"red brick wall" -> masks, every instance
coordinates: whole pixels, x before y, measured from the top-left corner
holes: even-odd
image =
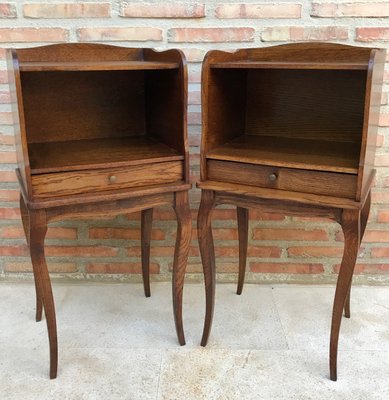
[[[149,1],[88,1],[82,2],[0,1],[0,47],[23,47],[58,42],[92,41],[137,47],[141,46],[162,48],[177,47],[184,49],[189,62],[189,133],[191,152],[192,174],[194,181],[198,176],[200,129],[200,72],[202,58],[207,50],[271,45],[291,41],[315,40],[384,47],[389,43],[389,1],[315,1],[301,0],[228,2],[214,1]],[[326,220],[265,214],[253,211],[250,215],[249,281],[324,282],[333,280],[339,264],[342,251],[342,234],[339,226]],[[140,265],[139,214],[89,221],[70,221],[54,224],[49,229],[47,240],[47,255],[51,271],[63,276],[79,278],[84,276],[111,279],[139,279]],[[18,212],[18,188],[14,172],[15,165],[14,142],[4,59],[5,52],[0,48],[0,276],[7,277],[20,273],[28,273],[31,268]],[[356,280],[362,282],[389,282],[389,121],[388,96],[389,68],[386,72],[376,162],[378,172],[373,195],[373,209],[358,263]],[[227,280],[236,279],[237,263],[237,238],[235,212],[232,208],[219,208],[214,213],[214,231],[219,279]],[[176,226],[173,214],[168,208],[155,211],[152,250],[152,270],[155,279],[169,280]],[[187,276],[200,278],[201,265],[194,231]],[[193,189],[191,196],[194,221],[198,205],[199,192]]]

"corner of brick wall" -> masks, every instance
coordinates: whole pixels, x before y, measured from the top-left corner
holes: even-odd
[[[59,2],[29,1],[0,1],[0,277],[4,278],[25,276],[31,273],[31,266],[20,220],[18,205],[19,192],[14,172],[15,164],[14,142],[10,101],[5,62],[5,48],[33,46],[57,42],[91,41],[135,47],[183,48],[189,63],[189,135],[192,175],[194,182],[198,177],[201,112],[200,114],[200,81],[201,61],[209,49],[232,49],[244,47],[265,46],[294,41],[327,41],[360,45],[389,47],[389,1],[336,2],[332,1],[248,1],[244,2],[198,1],[63,1]],[[339,226],[326,220],[269,214],[251,211],[247,282],[331,282],[335,279],[342,252],[342,234]],[[88,278],[95,279],[140,280],[140,250],[139,213],[110,219],[101,219],[89,221],[66,221],[51,225],[48,232],[46,253],[50,271],[60,278]],[[359,256],[355,280],[359,282],[389,283],[389,112],[388,103],[389,67],[385,74],[376,161],[377,176],[373,193],[373,206],[364,242]],[[222,281],[236,280],[238,252],[235,209],[223,207],[214,211],[214,230],[218,277]],[[154,280],[170,280],[176,223],[173,212],[166,208],[156,209],[153,227],[151,269]],[[188,279],[201,279],[201,266],[194,223],[193,236],[188,267]],[[194,189],[191,193],[191,198],[194,222],[199,201],[199,192]]]

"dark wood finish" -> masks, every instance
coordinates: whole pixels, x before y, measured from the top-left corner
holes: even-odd
[[[242,293],[245,276],[247,255],[248,243],[249,216],[249,212],[247,208],[237,207],[237,222],[238,228],[239,250],[239,272],[238,279],[237,294],[239,295]]]
[[[348,174],[321,172],[316,171],[292,168],[283,168],[276,165],[272,166],[245,164],[241,162],[234,162],[214,160],[209,160],[207,164],[209,179],[217,181],[245,184],[254,186],[281,189],[281,190],[300,191],[305,193],[322,194],[324,187],[328,195],[350,198],[355,198],[356,188],[356,183],[355,176]]]
[[[176,212],[178,224],[173,269],[173,308],[178,340],[181,345],[185,343],[182,319],[182,294],[191,233],[188,193],[189,188],[188,149],[186,124],[187,102],[187,75],[185,58],[179,50],[159,52],[149,49],[134,49],[94,44],[62,44],[26,49],[8,50],[8,63],[14,109],[18,159],[17,174],[21,190],[20,205],[23,225],[31,255],[36,289],[36,320],[40,321],[44,309],[48,328],[50,351],[50,379],[57,376],[58,352],[55,309],[49,274],[44,253],[44,241],[48,223],[67,218],[95,218],[100,215],[113,216],[137,211],[141,212],[142,275],[146,297],[150,296],[149,262],[153,207],[170,204]]]
[[[211,214],[215,204],[215,192],[207,190],[202,190],[200,207],[198,214],[197,226],[199,247],[204,271],[205,288],[206,296],[206,311],[204,327],[201,342],[201,346],[206,346],[208,340],[213,318],[215,299],[215,292],[216,270],[214,247],[211,222]]]
[[[385,50],[319,43],[298,43],[264,48],[239,50],[234,53],[211,51],[206,54],[202,72],[202,109],[201,180],[197,186],[203,189],[198,218],[199,241],[206,283],[206,297],[207,311],[201,345],[205,346],[211,329],[215,290],[215,265],[211,226],[211,212],[216,205],[225,203],[237,206],[239,241],[239,273],[237,294],[242,292],[247,251],[248,209],[253,208],[290,215],[318,216],[332,219],[341,225],[345,238],[345,246],[334,299],[330,344],[330,378],[337,380],[337,350],[342,311],[350,317],[350,297],[352,277],[359,248],[365,230],[371,202],[371,188],[374,177],[374,149],[378,120]]]
[[[144,136],[139,137],[115,138],[106,139],[108,138],[85,140],[75,140],[64,142],[60,142],[30,143],[29,148],[30,152],[31,174],[37,174],[64,171],[79,171],[85,169],[89,170],[107,166],[112,167],[122,167],[132,165],[137,165],[155,163],[165,161],[170,161],[183,160],[184,156],[162,143],[158,142],[154,139]]]
[[[147,297],[151,297],[150,286],[149,271],[150,255],[150,247],[152,227],[153,214],[153,210],[152,208],[141,211],[141,249],[142,271],[143,281],[145,296]]]

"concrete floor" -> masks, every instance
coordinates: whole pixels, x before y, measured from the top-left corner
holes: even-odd
[[[345,399],[389,399],[389,287],[354,287],[352,295],[352,319],[343,319],[339,347],[337,383],[330,381],[328,370],[328,346],[331,312],[334,286],[280,286],[246,285],[242,296],[235,295],[235,285],[218,284],[214,323],[209,343],[205,349],[199,346],[204,314],[204,289],[202,285],[190,284],[185,285],[184,318],[187,346],[179,347],[176,340],[172,312],[170,283],[152,283],[152,298],[144,299],[142,286],[138,284],[81,284],[75,285],[53,284],[57,311],[59,350],[59,367],[57,380],[48,379],[48,345],[45,322],[34,322],[34,289],[31,283],[0,283],[0,399],[44,400],[49,399],[121,399],[175,399],[179,400],[204,399],[296,399],[300,400]]]

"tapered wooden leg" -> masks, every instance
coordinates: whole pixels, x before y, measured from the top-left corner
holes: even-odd
[[[237,207],[237,217],[238,229],[239,251],[239,273],[238,280],[237,293],[239,296],[242,292],[245,278],[246,264],[247,257],[248,239],[248,231],[249,211],[248,209]]]
[[[151,207],[150,209],[142,210],[141,215],[141,256],[144,291],[146,297],[150,297],[150,274],[149,270],[150,260],[150,247],[152,224],[153,214],[153,210]]]
[[[174,316],[177,335],[180,345],[185,345],[185,340],[182,317],[182,308],[183,290],[186,268],[190,245],[192,227],[191,220],[191,216],[189,204],[188,191],[175,192],[174,208],[177,219],[177,234],[174,257],[173,268],[173,278],[172,282],[173,302]]]
[[[38,297],[42,300],[45,312],[48,332],[50,351],[50,378],[54,379],[57,375],[58,356],[57,335],[55,309],[51,285],[50,278],[45,258],[44,247],[44,241],[47,230],[46,216],[45,211],[39,210],[40,211],[29,210],[29,237],[30,251],[36,285],[37,291],[39,295]]]
[[[337,356],[339,333],[343,309],[345,305],[346,298],[349,292],[360,243],[360,214],[359,210],[343,210],[341,224],[344,234],[344,252],[339,272],[335,295],[333,308],[330,343],[330,380],[337,381]]]
[[[24,200],[21,194],[20,197],[20,209],[23,227],[27,242],[27,243],[29,247],[29,236],[30,232],[29,213],[24,201]],[[36,320],[37,322],[41,321],[42,317],[43,304],[38,290],[36,281],[35,280],[36,298]]]
[[[215,280],[216,276],[215,257],[211,223],[211,219],[212,211],[215,205],[215,195],[213,191],[203,190],[198,215],[198,239],[204,273],[206,297],[206,313],[201,345],[206,346],[211,329],[214,309],[215,295]]]
[[[369,192],[364,205],[361,211],[360,220],[360,244],[362,242],[366,227],[370,211],[371,205],[371,192]],[[345,314],[344,314],[346,318],[350,318],[350,301],[351,289],[352,283],[350,283],[350,286],[346,300],[344,310]]]

